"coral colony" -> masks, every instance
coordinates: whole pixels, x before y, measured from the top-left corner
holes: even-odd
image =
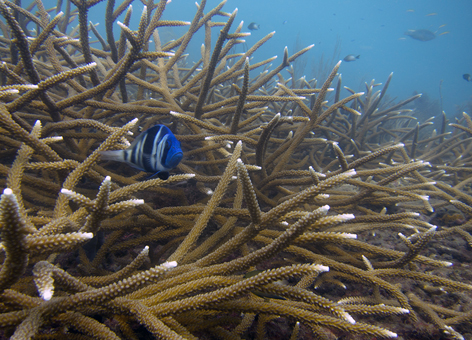
[[[235,22],[237,12],[223,12],[224,1],[213,9],[201,1],[191,22],[161,20],[168,1],[148,2],[141,14],[132,12],[129,0],[118,5],[108,0],[105,16],[106,35],[102,37],[87,18],[99,0],[62,0],[50,10],[39,0],[26,7],[0,0],[1,25],[0,106],[0,238],[0,339],[318,339],[353,338],[460,339],[471,330],[470,246],[472,242],[471,151],[472,121],[467,114],[449,126],[444,115],[440,131],[430,129],[431,120],[418,124],[404,105],[413,102],[419,95],[394,104],[385,95],[392,76],[382,85],[367,82],[365,92],[344,91],[337,63],[324,80],[291,79],[294,62],[313,46],[290,54],[286,48],[278,59],[257,60],[257,51],[273,36],[272,32],[241,53],[245,26]],[[167,125],[181,144],[184,158],[165,181],[128,165],[100,159],[102,152],[127,149],[141,132],[157,124]],[[192,63],[184,52],[198,29],[206,35],[199,62]],[[186,25],[186,34],[168,42],[159,38],[161,28]],[[135,31],[128,27],[132,16],[141,16]],[[113,35],[119,25],[120,37]]]

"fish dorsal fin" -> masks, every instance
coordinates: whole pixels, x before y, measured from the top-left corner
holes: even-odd
[[[143,137],[144,132],[147,132],[145,131],[142,132],[135,138],[131,144],[127,149],[133,149],[136,145]]]

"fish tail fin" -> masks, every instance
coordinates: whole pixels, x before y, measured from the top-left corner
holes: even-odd
[[[100,152],[100,156],[101,160],[107,160],[118,161],[122,162],[125,161],[125,156],[124,151],[126,150],[113,150],[109,151],[102,151]]]
[[[357,54],[356,59],[359,59],[360,57],[360,55],[358,55]]]

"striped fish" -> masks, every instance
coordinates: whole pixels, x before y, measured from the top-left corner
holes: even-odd
[[[171,131],[164,125],[158,124],[142,132],[133,142],[130,147],[124,150],[106,151],[101,152],[101,159],[114,161],[125,162],[140,170],[157,174],[159,178],[164,180],[169,177],[169,171],[177,166],[183,157],[183,153],[179,142]]]

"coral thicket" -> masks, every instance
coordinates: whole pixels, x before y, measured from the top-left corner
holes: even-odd
[[[0,57],[0,189],[0,339],[276,339],[275,332],[283,339],[388,338],[461,338],[470,331],[472,286],[466,269],[470,262],[472,199],[470,189],[472,120],[467,114],[449,126],[444,114],[440,131],[422,133],[431,122],[411,124],[414,119],[405,105],[413,105],[419,94],[397,103],[383,103],[392,75],[383,85],[367,82],[365,92],[344,91],[339,70],[341,62],[326,72],[327,79],[286,79],[298,57],[306,53],[312,46],[290,53],[286,47],[280,58],[257,61],[258,52],[275,33],[268,34],[243,52],[243,23],[237,25],[237,11],[224,12],[225,0],[214,8],[206,8],[206,0],[198,3],[192,21],[162,20],[168,1],[146,1],[143,13],[132,13],[130,2],[107,1],[105,17],[106,34],[103,38],[87,17],[99,0],[60,1],[50,10],[39,0],[24,8],[16,2],[0,0]],[[168,125],[182,145],[185,157],[167,180],[157,179],[126,164],[100,160],[101,151],[126,149],[140,132],[156,124]],[[184,53],[199,29],[206,33],[200,56],[189,56]],[[174,26],[188,27],[182,37],[164,42],[161,30]],[[140,16],[138,28],[129,27],[131,16]],[[121,30],[119,38],[113,35],[117,25]]]

